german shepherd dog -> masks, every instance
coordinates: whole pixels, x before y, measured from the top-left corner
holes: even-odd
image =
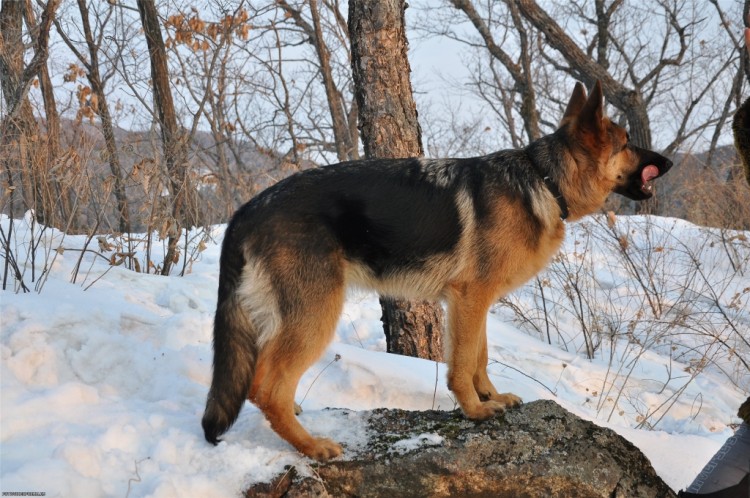
[[[666,157],[630,144],[627,132],[604,116],[602,88],[598,81],[588,96],[582,84],[576,84],[558,130],[519,150],[505,150],[481,157],[440,160],[420,158],[352,161],[304,171],[289,177],[260,193],[237,211],[228,226],[222,246],[217,309],[215,314],[213,377],[202,422],[206,439],[214,445],[235,421],[246,398],[256,404],[278,434],[306,456],[322,461],[341,455],[342,447],[329,439],[312,437],[296,419],[294,398],[299,378],[319,357],[332,339],[348,286],[366,287],[385,295],[441,300],[447,305],[447,381],[466,418],[484,420],[522,403],[514,393],[499,394],[487,376],[486,318],[490,305],[540,272],[559,249],[564,238],[565,220],[577,220],[600,209],[611,191],[637,201],[652,197],[652,180],[664,174],[672,165]]]

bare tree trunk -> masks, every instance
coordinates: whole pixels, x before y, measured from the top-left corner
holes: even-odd
[[[607,67],[600,64],[583,51],[547,13],[533,0],[519,0],[517,4],[522,15],[537,29],[544,34],[548,44],[561,53],[570,65],[576,76],[588,86],[593,86],[596,80],[601,81],[604,94],[611,103],[625,114],[628,121],[631,140],[635,145],[648,149],[652,149],[652,138],[646,104],[637,89],[630,89],[618,81],[608,72]]]
[[[51,159],[57,157],[59,151],[60,135],[60,122],[48,69],[46,62],[39,69],[39,80],[45,109],[47,134],[48,156]],[[26,0],[25,14],[26,23],[30,30],[34,32],[41,28],[37,24],[31,2],[31,0]]]
[[[21,184],[26,207],[34,209],[38,220],[44,223],[51,223],[50,215],[53,210],[53,205],[44,199],[50,192],[45,186],[46,172],[34,164],[36,140],[40,131],[27,95],[32,82],[46,64],[48,56],[48,43],[50,27],[60,0],[50,0],[44,8],[41,21],[37,29],[33,58],[28,65],[24,66],[24,48],[22,36],[24,15],[27,5],[20,1],[4,1],[0,10],[0,86],[6,102],[7,111],[0,124],[0,150],[2,150],[3,164],[10,190],[10,204],[11,216],[13,211],[15,189],[17,182]]]
[[[309,0],[315,36],[315,46],[320,62],[324,86],[333,124],[334,137],[336,144],[338,157],[340,161],[352,158],[353,145],[348,131],[347,122],[341,95],[334,82],[330,63],[330,54],[328,48],[324,42],[317,2],[317,0]]]
[[[529,143],[541,137],[536,99],[536,93],[533,81],[534,74],[531,69],[531,60],[528,36],[522,24],[515,1],[507,1],[515,27],[519,34],[521,56],[517,62],[497,44],[486,22],[481,17],[470,0],[450,0],[452,5],[463,12],[472,23],[486,45],[491,56],[505,66],[512,78],[521,97],[521,107],[520,112],[523,120],[528,142]]]
[[[421,129],[417,119],[417,113],[409,78],[410,66],[408,61],[404,19],[405,0],[356,1],[349,0],[349,30],[352,49],[352,65],[356,99],[360,117],[359,124],[366,158],[391,158],[412,157],[422,155]],[[381,298],[384,326],[389,352],[412,355],[437,360],[442,359],[442,332],[443,311],[440,305],[427,302],[409,302],[397,299]]]
[[[198,205],[194,198],[194,192],[189,176],[186,160],[186,153],[184,136],[178,124],[169,83],[166,50],[161,31],[157,11],[153,0],[136,0],[149,51],[154,99],[154,104],[157,109],[161,131],[165,162],[169,179],[168,185],[172,204],[172,218],[173,225],[169,231],[168,247],[161,273],[168,276],[178,253],[177,246],[182,228],[195,224]]]
[[[383,313],[381,319],[386,337],[387,352],[439,361],[443,360],[442,332],[443,324],[443,311],[439,304],[425,301],[412,301],[382,297],[380,300]]]
[[[45,171],[49,171],[60,158],[60,143],[61,129],[60,120],[48,67],[46,62],[39,67],[38,76],[46,118],[46,156]],[[51,206],[57,204],[53,217],[59,215],[59,221],[52,224],[62,227],[65,222],[72,231],[76,229],[78,224],[74,222],[73,198],[74,193],[71,189],[62,184],[55,178],[49,178],[47,184],[50,190],[46,196]],[[25,9],[24,16],[29,32],[38,33],[41,28],[37,22],[31,0],[25,0]]]
[[[35,42],[35,53],[29,64],[24,68],[23,61],[22,26],[25,3],[16,1],[4,2],[0,14],[0,31],[2,35],[0,42],[0,78],[8,107],[8,112],[5,118],[11,120],[15,118],[17,113],[31,111],[27,98],[28,91],[34,78],[38,73],[42,65],[46,64],[48,53],[49,30],[56,10],[61,0],[50,0],[45,6]]]
[[[88,8],[85,0],[78,0],[84,34],[89,52],[88,60],[75,50],[74,51],[86,68],[87,72],[87,77],[91,85],[92,91],[96,98],[96,106],[95,110],[101,119],[102,132],[104,137],[108,163],[114,179],[114,191],[118,213],[118,228],[120,232],[127,233],[131,232],[129,209],[124,183],[122,170],[111,117],[104,89],[104,83],[101,77],[98,56],[100,47],[95,43],[90,24]]]
[[[315,48],[320,65],[321,74],[331,117],[337,155],[339,162],[356,158],[356,141],[354,141],[349,129],[347,115],[344,108],[342,96],[335,83],[332,72],[330,61],[330,52],[323,38],[319,9],[317,0],[309,0],[310,7],[313,24],[311,25],[303,18],[300,10],[293,8],[286,0],[279,0],[279,4],[292,18],[295,22],[305,33]]]
[[[18,88],[22,85],[24,49],[22,36],[24,5],[20,2],[4,2],[0,11],[0,70],[0,82],[6,106],[7,112],[2,120],[2,150],[3,164],[9,183],[11,199],[10,206],[12,214],[15,203],[13,197],[20,192],[25,206],[21,209],[36,208],[35,200],[39,189],[32,183],[31,162],[24,162],[21,151],[22,143],[29,143],[31,138],[38,132],[32,109],[25,92],[19,92]]]
[[[212,113],[203,112],[209,124],[216,147],[216,159],[219,175],[220,194],[222,198],[221,220],[228,219],[237,208],[241,199],[234,200],[237,193],[230,168],[226,148],[229,140],[225,133],[226,129],[223,125],[226,121],[225,96],[227,89],[227,60],[232,53],[227,49],[218,68],[218,73],[215,79],[216,85],[215,91],[207,92],[207,98],[211,104]]]

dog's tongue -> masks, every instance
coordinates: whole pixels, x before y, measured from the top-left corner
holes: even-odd
[[[641,174],[642,176],[642,180],[643,184],[646,184],[653,179],[659,176],[659,168],[653,165],[649,165],[644,167]]]

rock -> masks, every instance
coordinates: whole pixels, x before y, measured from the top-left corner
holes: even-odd
[[[246,494],[250,497],[306,497],[317,496],[400,497],[415,496],[448,497],[488,496],[499,497],[674,497],[675,493],[657,476],[650,463],[638,448],[614,432],[578,418],[552,401],[541,400],[525,404],[497,418],[478,423],[465,419],[460,412],[428,411],[418,412],[384,409],[373,411],[368,418],[370,438],[367,448],[356,453],[348,449],[345,458],[322,464],[310,463],[299,470],[292,468],[273,482],[253,486]]]

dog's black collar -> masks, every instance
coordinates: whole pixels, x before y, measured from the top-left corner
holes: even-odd
[[[552,178],[548,176],[544,176],[543,179],[545,184],[550,191],[557,202],[561,212],[560,217],[564,222],[569,215],[569,211],[567,203],[563,195],[560,190],[558,185]]]

